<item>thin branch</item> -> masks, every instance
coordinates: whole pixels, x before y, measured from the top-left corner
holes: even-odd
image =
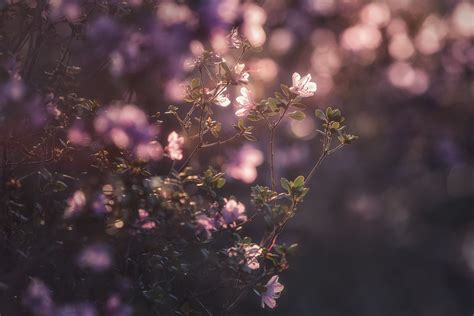
[[[270,132],[270,145],[269,143],[270,151],[270,165],[271,181],[271,185],[272,191],[275,191],[275,184],[274,163],[274,143],[275,133],[278,126],[281,122],[288,110],[293,100],[294,99],[290,98],[283,112],[279,118],[276,122],[271,123]]]
[[[215,142],[211,143],[206,143],[202,144],[201,148],[209,148],[218,145],[223,145],[227,143],[231,142],[238,138],[242,136],[243,132],[240,132],[224,140],[219,140]]]

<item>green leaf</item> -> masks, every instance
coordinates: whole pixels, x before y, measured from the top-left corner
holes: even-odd
[[[280,103],[277,99],[273,98],[268,98],[268,103],[267,103],[270,108],[273,112],[275,112],[279,110],[278,104]]]
[[[225,178],[219,178],[217,182],[216,186],[218,189],[222,188],[225,184],[226,181]]]
[[[291,106],[293,106],[301,110],[303,110],[307,107],[303,104],[298,102],[293,102],[292,101]]]
[[[281,187],[285,190],[289,191],[290,189],[290,182],[285,178],[281,178],[280,181]]]
[[[324,121],[326,120],[326,117],[323,111],[319,109],[316,109],[315,112],[315,116],[320,119]]]
[[[287,86],[283,84],[280,85],[282,91],[284,95],[288,97],[289,95],[289,90],[288,86]]]
[[[301,175],[297,177],[294,181],[294,187],[297,188],[298,188],[304,185],[305,178],[303,178],[305,177]]]
[[[220,64],[226,73],[226,74],[230,74],[231,72],[228,66],[225,62],[223,62]]]
[[[200,87],[200,80],[197,78],[193,78],[195,79],[192,79],[191,83],[191,87],[193,90],[199,87]]]
[[[300,111],[293,111],[295,112],[291,112],[289,115],[290,118],[300,121],[304,119],[306,116],[304,112]]]
[[[243,137],[248,140],[250,141],[254,141],[253,142],[257,140],[253,135],[247,134],[243,134]]]

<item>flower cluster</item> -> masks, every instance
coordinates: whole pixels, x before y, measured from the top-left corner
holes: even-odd
[[[257,89],[258,73],[246,59],[249,52],[256,53],[266,40],[264,25],[267,17],[264,9],[253,2],[207,1],[192,6],[172,1],[131,1],[99,3],[64,0],[63,1],[12,3],[0,10],[2,21],[0,37],[12,51],[4,55],[22,55],[20,68],[7,61],[0,72],[0,116],[2,137],[0,202],[6,206],[5,219],[19,237],[8,237],[18,250],[13,261],[26,267],[18,284],[29,284],[23,291],[23,305],[35,316],[99,315],[124,316],[134,313],[169,315],[228,314],[253,290],[260,296],[263,307],[275,308],[284,287],[279,281],[279,275],[288,268],[294,245],[279,244],[279,237],[309,191],[309,180],[324,159],[355,140],[356,136],[347,133],[340,110],[333,108],[315,112],[321,123],[321,149],[318,161],[304,176],[276,181],[279,171],[276,147],[280,142],[279,129],[290,121],[296,125],[306,118],[304,100],[314,95],[317,88],[310,75],[293,74],[279,89],[264,97],[266,90]],[[163,110],[164,86],[184,92],[174,94],[177,103]],[[38,62],[41,51],[53,40],[64,40],[48,58]],[[4,20],[8,30],[27,23],[11,37],[3,28]],[[208,44],[192,37],[197,34],[209,34]],[[259,226],[258,233],[252,233],[248,225]],[[84,52],[78,43],[85,43],[91,49]],[[220,300],[202,299],[203,294]],[[241,184],[261,183],[250,188]],[[241,21],[239,28],[229,28]],[[0,51],[2,66],[4,54]]]

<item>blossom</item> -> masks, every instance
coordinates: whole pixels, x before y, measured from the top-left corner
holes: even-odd
[[[262,249],[259,245],[251,243],[253,244],[242,244],[237,247],[233,247],[227,250],[229,257],[235,257],[241,255],[243,258],[238,263],[244,265],[244,269],[248,272],[259,269],[260,267],[258,260],[262,253]]]
[[[217,230],[217,221],[213,218],[209,217],[205,214],[201,214],[196,217],[196,222],[198,225],[198,233],[204,232],[206,239],[209,239],[211,236],[213,231]]]
[[[82,190],[78,190],[74,192],[74,193],[68,200],[68,204],[64,212],[64,218],[70,218],[77,214],[81,212],[86,204],[86,198],[84,193]]]
[[[232,225],[236,223],[238,221],[243,222],[247,220],[247,217],[245,213],[245,206],[241,203],[233,199],[229,199],[224,207],[221,212],[223,217],[224,222],[228,225]]]
[[[241,87],[241,93],[242,95],[237,97],[236,100],[238,104],[239,102],[240,107],[235,113],[236,116],[241,117],[245,116],[249,114],[250,110],[254,109],[256,105],[254,100],[253,97],[253,93],[245,87]]]
[[[169,155],[172,160],[181,160],[183,157],[182,151],[182,147],[184,142],[184,138],[179,136],[176,132],[175,133],[174,131],[169,134],[168,139],[168,145],[166,149]]]
[[[96,272],[102,272],[108,269],[112,264],[113,259],[112,258],[108,248],[102,244],[96,244],[89,246],[82,250],[79,255],[77,262],[80,267],[84,269],[90,269]]]
[[[244,83],[242,84],[247,84],[249,81],[249,73],[243,69],[245,69],[245,64],[241,63],[239,63],[235,65],[232,74],[232,80],[235,84]]]
[[[140,225],[142,229],[150,230],[156,227],[156,223],[148,218],[149,216],[149,212],[142,208],[138,209],[139,219],[141,223]]]
[[[290,91],[302,97],[308,97],[313,96],[317,89],[317,86],[315,82],[311,82],[312,76],[311,78],[311,74],[308,74],[302,78],[301,78],[300,74],[299,74],[295,72],[292,77],[292,86],[290,87]]]
[[[247,244],[243,246],[245,261],[246,268],[250,269],[251,270],[255,270],[260,268],[260,263],[259,265],[258,259],[262,253],[262,249],[259,245],[255,244]]]
[[[111,212],[112,210],[111,206],[107,203],[109,203],[109,198],[107,197],[102,193],[101,193],[97,195],[96,195],[91,204],[91,208],[95,213],[99,215],[103,215]]]
[[[225,86],[214,98],[214,100],[213,102],[217,105],[224,107],[227,107],[231,102],[227,95],[224,94],[227,89]]]
[[[261,293],[261,302],[262,308],[264,308],[266,304],[269,308],[273,309],[276,305],[276,300],[280,297],[282,290],[283,292],[284,286],[280,283],[278,282],[279,278],[279,276],[278,275],[274,275],[267,283],[265,286],[266,289],[265,292]]]
[[[131,316],[133,312],[132,307],[128,305],[123,303],[121,299],[118,295],[113,295],[107,300],[106,307],[107,315],[112,316]]]
[[[41,280],[37,279],[32,279],[23,297],[23,304],[31,310],[33,315],[38,316],[52,316],[55,307],[53,301],[51,297],[51,292],[49,288]]]
[[[160,144],[156,141],[152,141],[148,143],[141,143],[136,146],[135,151],[137,158],[143,161],[156,160],[154,161],[159,160],[162,158],[163,154],[163,150],[161,144]]]
[[[137,158],[143,160],[160,160],[162,152],[161,145],[152,140],[159,133],[155,125],[149,123],[146,114],[136,106],[130,104],[123,106],[112,106],[101,112],[95,120],[94,125],[96,132],[106,140],[112,143],[120,149],[131,149]]]
[[[263,154],[260,150],[250,145],[244,145],[237,154],[238,155],[233,155],[232,159],[229,164],[225,166],[226,174],[235,179],[240,180],[246,183],[250,183],[254,182],[257,177],[257,167],[262,164],[264,159]]]

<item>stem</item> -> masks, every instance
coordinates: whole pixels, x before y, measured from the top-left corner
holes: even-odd
[[[208,143],[202,144],[201,148],[209,148],[218,145],[223,145],[227,143],[231,142],[239,137],[244,133],[242,132],[240,132],[224,140],[219,140],[215,142],[211,143]]]
[[[318,159],[305,179],[305,180],[304,184],[306,185],[309,181],[313,175],[314,173],[321,164],[324,159],[328,154],[328,151],[326,150],[325,149]]]
[[[272,123],[270,129],[271,136],[270,139],[270,165],[271,181],[271,185],[272,191],[275,191],[275,185],[274,164],[274,141],[275,133],[276,129],[281,122],[288,110],[293,100],[294,99],[290,98],[282,114],[277,121]]]

